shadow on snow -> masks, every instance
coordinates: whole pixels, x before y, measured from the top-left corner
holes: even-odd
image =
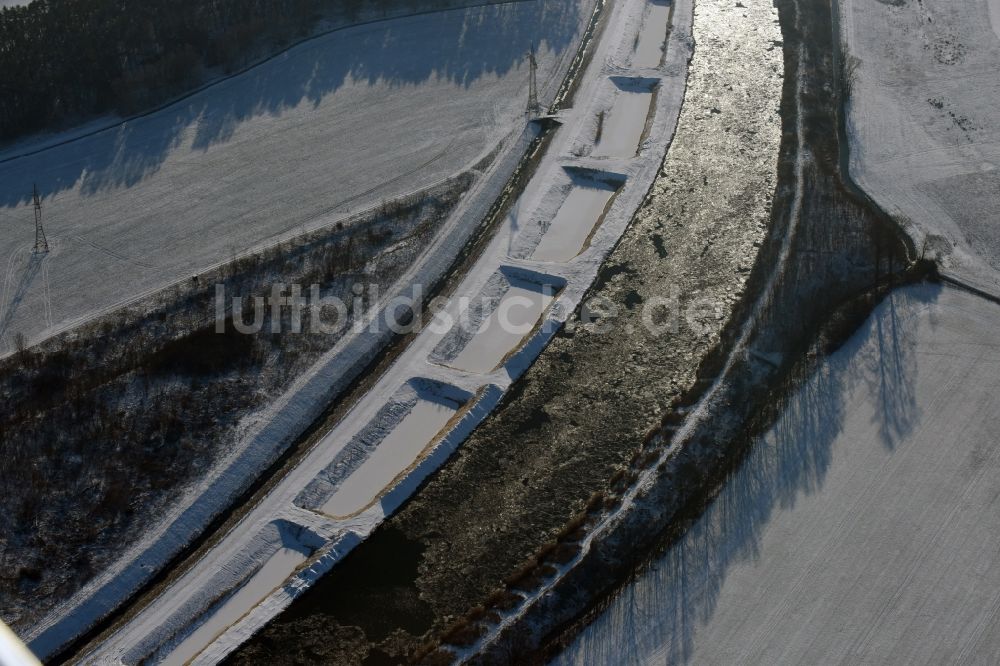
[[[859,381],[865,383],[870,395],[878,397],[875,411],[881,445],[892,451],[913,428],[920,416],[913,393],[917,372],[913,340],[906,335],[899,314],[937,299],[939,288],[929,287],[891,294],[853,337],[793,393],[773,429],[755,443],[741,466],[724,484],[719,494],[691,529],[632,583],[626,586],[594,625],[585,630],[564,657],[584,657],[587,664],[644,664],[653,654],[664,663],[690,663],[693,657],[696,631],[712,619],[725,580],[732,567],[758,559],[763,529],[776,511],[792,508],[798,497],[819,491],[831,463],[833,442],[840,433],[846,413],[845,401]]]
[[[191,149],[200,152],[230,139],[239,125],[262,115],[278,116],[306,102],[315,106],[350,81],[399,87],[414,86],[431,79],[445,80],[465,88],[484,76],[502,76],[525,65],[525,56],[531,43],[559,54],[572,44],[579,22],[580,7],[576,1],[522,1],[461,10],[447,10],[417,17],[387,20],[343,29],[308,40],[243,73],[224,80],[154,113],[121,123],[100,132],[0,164],[0,207],[12,208],[29,202],[33,182],[46,196],[78,186],[85,195],[120,187],[132,187],[156,172],[171,152],[180,148],[187,128],[196,126]],[[405,33],[425,22],[440,23],[440,37],[433,42],[412,39]]]

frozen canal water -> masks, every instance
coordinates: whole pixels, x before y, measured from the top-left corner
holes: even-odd
[[[554,300],[554,294],[544,292],[542,285],[522,280],[512,279],[511,284],[496,308],[458,355],[449,365],[469,372],[486,373],[493,371],[503,360],[530,332],[540,319],[547,306]]]
[[[309,552],[305,547],[283,546],[267,560],[261,569],[255,574],[227,601],[202,624],[174,649],[162,662],[163,666],[185,666],[219,635],[257,603],[282,584],[298,566],[305,562]]]
[[[617,93],[613,107],[604,120],[600,141],[596,145],[593,155],[597,157],[610,157],[626,159],[635,156],[644,132],[653,96],[652,92],[621,90]]]
[[[703,516],[680,541],[623,591],[557,662],[560,666],[614,664],[992,663],[1000,652],[1000,410],[1000,352],[995,333],[1000,327],[1000,307],[959,290],[919,285],[899,291],[879,307],[853,338],[828,359],[793,399],[773,430],[757,445]]]
[[[533,260],[565,262],[577,256],[584,248],[587,241],[603,216],[607,206],[617,188],[596,183],[591,183],[573,187],[532,255]]]
[[[663,0],[651,0],[647,6],[643,24],[636,47],[633,63],[636,67],[654,68],[660,65],[664,53],[663,48],[666,41],[666,28],[670,11],[670,3]]]
[[[369,506],[387,486],[414,461],[418,459],[423,450],[433,443],[438,435],[461,406],[457,402],[444,398],[429,399],[421,397],[406,415],[379,444],[369,458],[343,484],[322,507],[322,512],[335,517],[347,517],[355,514]]]

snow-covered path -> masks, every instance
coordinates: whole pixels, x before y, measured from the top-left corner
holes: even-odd
[[[586,17],[586,4],[568,0],[512,2],[389,20],[343,29],[306,42],[245,73],[223,81],[158,112],[61,145],[52,145],[85,133],[86,128],[9,147],[0,154],[0,264],[8,268],[0,314],[0,353],[8,352],[13,335],[19,331],[35,341],[122,302],[183,279],[256,246],[333,222],[378,202],[425,187],[471,166],[523,121],[527,76],[526,53],[533,42],[539,55],[539,78],[543,98],[555,92]],[[44,222],[53,252],[42,260],[48,280],[30,259],[34,236],[30,194],[36,182],[43,196]]]
[[[658,663],[904,663],[908,664],[987,663],[1000,651],[1000,436],[1000,350],[995,333],[1000,327],[1000,307],[957,289],[925,285],[900,290],[883,303],[855,336],[829,359],[796,395],[774,429],[759,443],[707,512],[682,540],[624,591],[556,662],[559,666]]]

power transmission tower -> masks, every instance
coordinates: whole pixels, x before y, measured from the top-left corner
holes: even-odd
[[[42,224],[41,204],[39,194],[37,189],[37,185],[33,185],[33,197],[35,221],[35,237],[34,254],[44,254],[49,252],[49,248],[44,230]]]
[[[539,115],[542,111],[541,106],[538,100],[537,79],[537,63],[533,42],[529,54],[529,66],[530,70],[529,79],[529,96],[526,113],[535,115]]]

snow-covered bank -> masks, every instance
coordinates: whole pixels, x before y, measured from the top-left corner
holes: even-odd
[[[120,303],[195,274],[251,248],[340,220],[377,202],[414,191],[468,168],[523,122],[527,68],[524,56],[533,41],[537,46],[542,97],[554,95],[587,15],[586,4],[560,0],[553,2],[517,2],[389,20],[341,30],[307,42],[247,72],[217,84],[160,111],[83,138],[22,157],[32,145],[18,145],[0,153],[0,221],[8,231],[0,239],[0,266],[4,281],[0,294],[0,352],[9,351],[15,332],[36,341]],[[35,233],[29,199],[34,183],[42,193],[45,225],[52,250],[37,266],[29,260]]]
[[[849,127],[852,177],[882,208],[906,220],[907,230],[929,257],[940,257],[945,272],[995,295],[1000,294],[1000,276],[993,271],[1000,268],[1000,215],[996,206],[1000,193],[1000,45],[1000,11],[996,0],[895,2],[860,0],[840,0],[841,32],[851,61],[847,68],[855,71],[851,87]]]
[[[956,289],[924,285],[902,289],[888,298],[848,343],[826,360],[794,397],[774,428],[752,450],[748,459],[689,533],[625,590],[555,663],[560,664],[716,663],[814,663],[846,660],[869,663],[975,663],[988,661],[1000,648],[997,614],[1000,603],[1000,524],[994,503],[1000,490],[1000,422],[995,418],[1000,377],[1000,356],[994,343],[1000,320],[1000,307]]]

